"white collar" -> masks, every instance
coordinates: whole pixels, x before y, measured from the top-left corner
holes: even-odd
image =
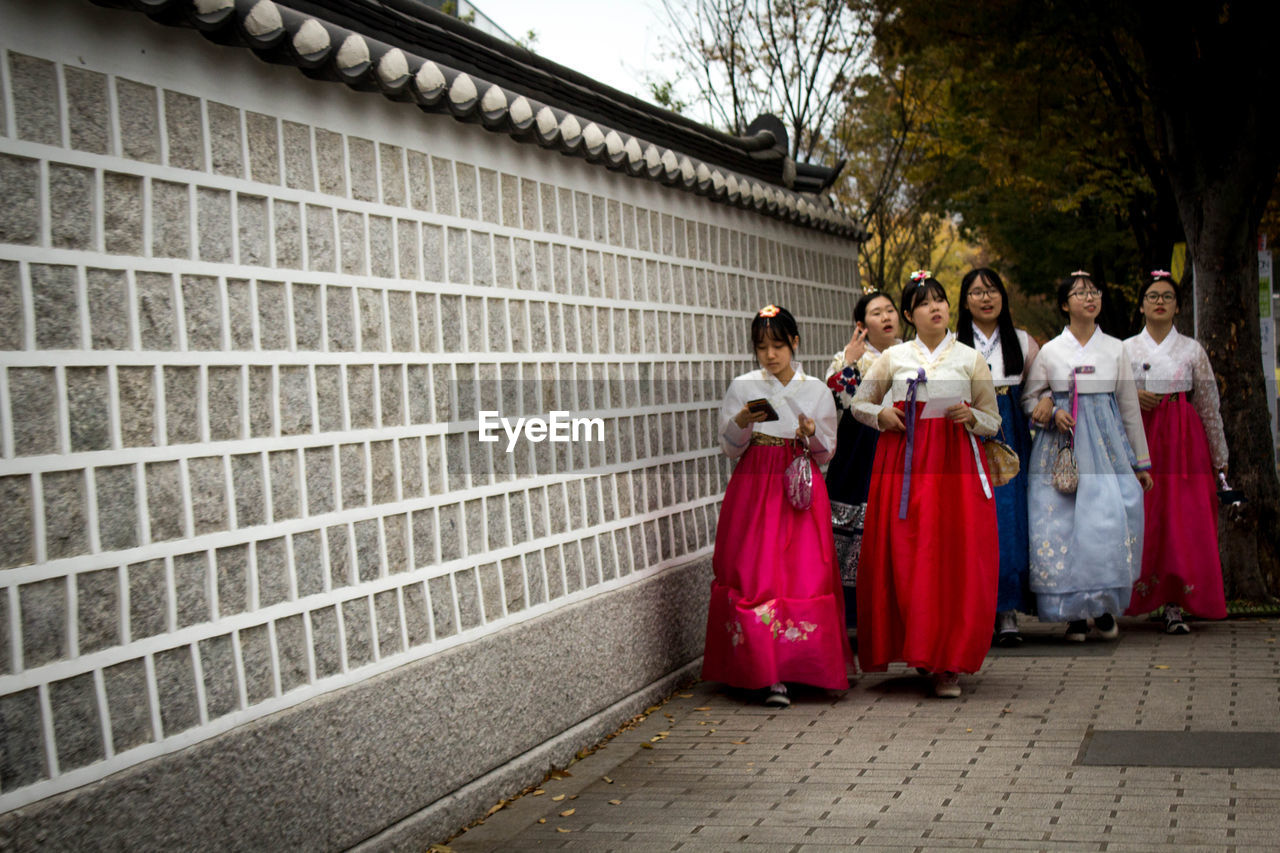
[[[1063,331],[1059,337],[1065,341],[1074,350],[1079,351],[1083,351],[1096,342],[1099,338],[1101,334],[1101,328],[1095,324],[1095,329],[1089,340],[1081,344],[1072,332],[1069,326],[1064,327]]]
[[[791,364],[794,372],[790,381],[784,385],[778,378],[762,367],[758,369],[763,379],[767,382],[771,383],[785,393],[790,391],[798,382],[807,378],[800,363],[793,360]]]
[[[950,344],[954,343],[955,337],[952,331],[948,330],[936,348],[932,350],[922,343],[918,337],[913,338],[912,342],[917,348],[920,353],[930,362],[935,361],[946,352]]]
[[[1163,341],[1157,343],[1145,325],[1139,336],[1147,346],[1153,350],[1160,352],[1164,352],[1172,349],[1175,341],[1179,336],[1178,330],[1172,326]]]

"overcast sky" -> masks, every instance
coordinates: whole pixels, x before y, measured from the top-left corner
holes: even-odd
[[[471,0],[474,6],[514,37],[522,39],[531,28],[538,35],[532,51],[550,60],[587,75],[623,92],[651,101],[645,75],[669,78],[673,76],[670,62],[662,63],[659,58],[662,48],[660,37],[668,28],[660,0]]]

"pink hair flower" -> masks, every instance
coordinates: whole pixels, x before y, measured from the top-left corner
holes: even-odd
[[[773,304],[769,304],[760,309],[757,316],[768,318],[776,317],[779,312],[779,308]]]
[[[1171,273],[1166,270],[1161,270],[1157,269],[1150,272],[1151,277],[1154,279],[1171,278]]]
[[[931,271],[921,269],[911,273],[910,278],[911,282],[921,282],[933,276],[932,275]]]
[[[1090,277],[1090,275],[1087,271],[1083,270],[1076,270],[1069,274],[1073,277]]]

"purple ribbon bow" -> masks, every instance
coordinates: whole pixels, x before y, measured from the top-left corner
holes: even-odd
[[[906,407],[906,452],[904,466],[904,476],[899,509],[899,519],[905,519],[907,515],[911,476],[913,464],[914,432],[916,420],[916,405],[919,385],[928,382],[924,368],[920,366],[916,377],[908,380]]]

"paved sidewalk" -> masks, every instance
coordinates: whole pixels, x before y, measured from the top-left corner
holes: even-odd
[[[1059,638],[1063,626],[1028,625],[1028,644],[1013,653],[994,649],[980,674],[961,678],[965,693],[958,701],[932,698],[928,681],[903,668],[861,677],[843,696],[817,691],[797,694],[791,708],[774,711],[710,682],[680,692],[636,728],[569,768],[570,777],[546,782],[541,795],[520,798],[449,844],[456,853],[553,849],[600,851],[829,851],[855,847],[902,850],[961,848],[1051,850],[1259,850],[1280,848],[1280,622],[1274,619],[1195,624],[1190,636],[1167,637],[1158,623],[1123,618],[1121,639],[1108,643],[1092,635],[1084,646],[1067,647]],[[1197,733],[1219,733],[1211,754],[1196,753]],[[1153,732],[1178,732],[1144,756],[1143,745]],[[1134,748],[1117,753],[1109,729],[1136,734],[1119,736]]]

